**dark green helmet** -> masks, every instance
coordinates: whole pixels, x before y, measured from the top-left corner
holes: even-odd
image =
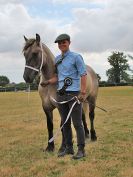
[[[70,41],[70,36],[67,34],[62,34],[60,35],[56,38],[55,43],[60,42],[58,41],[66,40]]]

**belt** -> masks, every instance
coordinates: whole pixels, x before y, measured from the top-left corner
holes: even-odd
[[[77,94],[81,91],[65,91],[62,93],[67,94],[73,94],[71,95],[76,94]],[[60,90],[57,90],[57,94],[62,95],[60,92]]]

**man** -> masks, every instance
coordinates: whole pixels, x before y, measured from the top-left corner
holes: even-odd
[[[49,80],[47,84],[52,84],[56,82],[58,82],[57,94],[57,98],[59,102],[68,100],[68,102],[64,104],[59,105],[59,112],[61,116],[61,120],[63,124],[64,123],[71,108],[75,100],[69,101],[70,100],[76,95],[81,103],[85,100],[86,90],[86,84],[87,76],[86,67],[83,60],[82,56],[76,53],[70,51],[69,47],[71,42],[70,40],[70,36],[67,34],[61,34],[56,38],[55,43],[58,43],[58,48],[60,49],[61,53],[60,55],[55,58],[55,63],[57,74],[57,78],[56,76]],[[73,157],[73,159],[79,159],[85,156],[85,149],[84,151],[85,143],[85,138],[84,131],[82,123],[82,104],[80,103],[81,104],[76,103],[71,114],[71,116],[66,123],[63,128],[63,131],[65,139],[66,148],[61,151],[59,151],[58,155],[59,157],[64,156],[68,154],[74,154],[72,138],[71,121],[72,117],[73,124],[76,131],[77,138],[78,152]]]

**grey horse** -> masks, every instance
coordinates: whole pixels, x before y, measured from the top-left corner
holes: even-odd
[[[41,83],[46,81],[54,76],[55,72],[54,56],[50,50],[46,45],[41,43],[41,40],[39,34],[36,34],[36,39],[32,39],[34,38],[28,39],[24,36],[25,42],[24,49],[23,47],[23,52],[25,59],[26,67],[25,67],[23,76],[24,80],[28,83],[32,83],[35,78],[39,72],[41,73],[40,78],[40,82],[38,88],[39,94],[41,98],[42,102],[42,106],[47,118],[48,138],[49,141],[53,136],[53,110],[59,105],[56,105],[54,101],[50,100],[51,96],[56,99],[56,85],[49,85],[45,87],[41,87]],[[97,140],[96,131],[95,133],[94,125],[94,121],[95,111],[94,113],[95,108],[96,100],[98,92],[98,81],[97,76],[93,70],[90,66],[86,66],[87,68],[87,87],[86,102],[88,103],[83,103],[83,111],[82,118],[86,137],[89,137],[89,133],[92,141],[93,141]],[[85,114],[87,110],[87,106],[89,108],[90,128],[90,134],[89,132],[86,121]],[[54,149],[54,141],[50,143],[48,141],[48,145],[45,150],[48,151],[53,151]],[[62,143],[60,149],[65,147],[65,143],[64,137],[62,131]]]

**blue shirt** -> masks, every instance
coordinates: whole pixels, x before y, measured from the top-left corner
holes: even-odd
[[[60,90],[64,85],[64,80],[67,76],[68,77],[72,78],[72,85],[68,86],[66,90],[67,91],[80,91],[80,77],[87,74],[86,67],[83,59],[82,56],[76,53],[69,51],[68,51],[64,54],[64,58],[62,62],[63,63],[61,63],[57,66],[58,78],[58,86],[57,90]],[[55,58],[55,64],[61,59],[62,55],[60,55]]]

